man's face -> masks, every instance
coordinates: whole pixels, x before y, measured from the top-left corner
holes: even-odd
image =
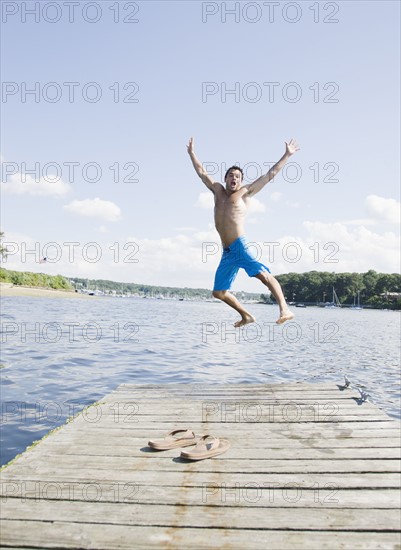
[[[225,181],[226,185],[226,189],[231,192],[234,192],[238,190],[241,186],[242,179],[242,175],[240,171],[236,169],[234,170],[230,170],[227,176]]]

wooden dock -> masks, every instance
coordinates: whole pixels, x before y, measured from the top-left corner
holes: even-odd
[[[361,402],[357,391],[332,384],[293,383],[273,385],[242,384],[238,385],[123,385],[33,446],[3,469],[1,483],[1,546],[18,548],[119,549],[147,548],[178,549],[196,548],[253,549],[400,549],[400,424],[369,402]],[[147,448],[148,439],[160,437],[177,427],[190,428],[198,434],[208,433],[230,439],[231,447],[224,455],[198,462],[190,462],[179,458],[180,448],[158,453]]]

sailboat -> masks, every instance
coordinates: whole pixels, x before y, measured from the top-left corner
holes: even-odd
[[[333,286],[333,293],[332,302],[326,305],[325,307],[328,308],[340,308],[342,307],[335,290]]]
[[[354,297],[354,303],[351,307],[352,310],[360,310],[364,309],[360,306],[360,292],[358,289],[357,294],[357,304],[355,304],[355,294]]]

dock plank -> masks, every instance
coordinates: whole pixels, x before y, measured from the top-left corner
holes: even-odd
[[[265,501],[269,503],[269,507],[308,507],[316,508],[317,504],[321,508],[361,508],[386,509],[399,507],[401,502],[401,493],[399,489],[382,489],[378,491],[371,489],[351,489],[327,483],[318,488],[301,487],[301,484],[275,483],[264,482],[263,487],[251,482],[220,485],[216,483],[203,482],[201,487],[136,485],[137,484],[105,482],[95,484],[91,482],[62,482],[56,477],[49,481],[36,481],[30,480],[7,482],[2,488],[2,502],[12,499],[51,500],[97,501],[106,502],[182,505],[199,505],[203,503],[213,506],[234,506],[261,507]]]
[[[89,407],[3,468],[1,474],[1,543],[3,547],[116,549],[129,548],[247,548],[251,539],[253,548],[308,549],[367,548],[400,548],[400,424],[371,403],[360,401],[358,391],[335,384],[286,383],[274,385],[260,384],[222,385],[196,384],[139,385],[125,384]],[[157,453],[147,447],[147,441],[179,426],[228,438],[232,444],[228,452],[211,460],[191,462],[179,458],[180,449]]]
[[[272,473],[289,472],[300,473],[381,472],[401,472],[400,460],[382,459],[356,459],[347,457],[342,459],[316,457],[312,459],[292,458],[238,458],[238,453],[242,450],[229,449],[225,455],[223,461],[221,457],[213,461],[213,466],[217,471],[232,472]],[[24,472],[28,473],[43,473],[57,470],[62,460],[62,468],[65,472],[78,469],[82,471],[95,469],[99,470],[129,470],[133,465],[134,455],[128,456],[107,456],[100,453],[94,456],[90,455],[50,455],[44,450],[31,459],[30,457],[19,461],[13,469],[14,473]],[[137,454],[136,461],[147,461],[140,466],[142,471],[151,471],[155,470],[195,472],[209,471],[211,464],[203,462],[183,462],[178,465],[176,460],[177,450],[162,453],[156,452],[146,452],[147,456]],[[241,449],[249,454],[249,449]],[[148,447],[142,447],[145,451]]]
[[[71,522],[80,522],[100,524],[104,522],[106,517],[108,525],[136,525],[149,526],[154,525],[156,517],[158,526],[180,528],[185,527],[194,528],[209,527],[229,529],[288,529],[290,524],[292,529],[322,531],[329,522],[332,531],[342,531],[346,530],[363,531],[371,530],[374,525],[375,531],[396,531],[399,527],[399,514],[397,509],[386,509],[386,525],[378,521],[376,509],[358,508],[347,509],[337,508],[332,509],[317,507],[310,508],[302,507],[270,507],[267,515],[264,507],[230,506],[229,513],[222,513],[221,506],[209,506],[200,499],[198,505],[187,506],[177,505],[162,505],[158,504],[146,505],[142,503],[129,502],[73,501],[65,500],[56,502],[42,498],[33,505],[31,501],[24,502],[18,499],[8,499],[2,512],[3,520],[11,519],[48,522],[63,521],[67,516]],[[223,508],[227,512],[227,507]]]
[[[367,459],[377,458],[390,459],[400,458],[401,450],[397,445],[397,441],[393,439],[376,439],[368,441],[363,440],[359,441],[360,445],[349,447],[350,443],[345,441],[330,440],[332,446],[315,446],[313,442],[300,444],[292,440],[265,440],[261,442],[257,439],[253,441],[247,440],[247,445],[252,444],[252,459],[314,459],[318,458]],[[141,446],[143,446],[143,439],[131,438],[130,442],[122,442],[119,437],[112,445],[108,438],[103,443],[95,439],[87,441],[86,445],[79,441],[73,445],[69,442],[45,443],[42,448],[46,450],[47,456],[71,455],[86,456],[129,456],[142,456]],[[238,442],[238,446],[234,446],[230,453],[230,457],[245,458],[249,457],[249,451],[241,446],[241,440],[232,437],[232,442]]]
[[[222,548],[234,550],[244,550],[252,539],[252,550],[281,549],[307,550],[335,549],[354,550],[399,549],[399,535],[392,533],[370,533],[368,537],[361,536],[361,533],[349,531],[340,532],[326,531],[289,531],[259,530],[256,535],[253,530],[225,529],[198,529],[188,528],[178,529],[155,526],[149,527],[122,525],[97,524],[65,522],[55,522],[51,524],[33,521],[3,520],[0,524],[1,531],[9,542],[9,546],[23,545],[33,549],[32,540],[35,540],[36,548],[105,548],[112,550],[130,550],[134,548],[185,548],[203,550],[214,548]]]

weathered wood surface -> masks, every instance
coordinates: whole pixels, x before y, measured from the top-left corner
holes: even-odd
[[[401,548],[400,527],[400,424],[369,402],[361,403],[357,392],[331,384],[231,385],[125,385],[87,409],[24,453],[2,470],[1,543],[2,547],[127,549],[141,548],[326,549],[346,548],[351,549]],[[179,459],[180,448],[156,453],[147,447],[148,439],[161,436],[175,427],[192,428],[197,434],[208,433],[230,439],[231,447],[226,454],[199,463]]]

